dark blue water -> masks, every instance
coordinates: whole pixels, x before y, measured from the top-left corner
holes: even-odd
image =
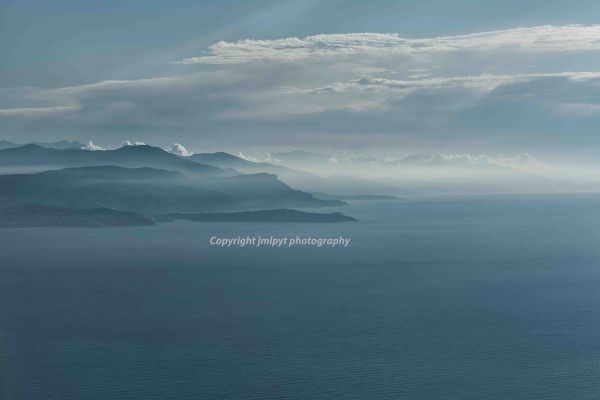
[[[200,223],[180,222],[145,228],[87,229],[26,229],[0,230],[0,396],[3,400],[124,399],[197,399],[202,398],[269,399],[277,398],[424,399],[595,399],[600,397],[600,195],[479,197],[352,204],[343,211],[360,219],[359,223],[329,225],[307,224]],[[209,236],[266,235],[345,236],[353,240],[348,248],[224,249],[208,246]]]

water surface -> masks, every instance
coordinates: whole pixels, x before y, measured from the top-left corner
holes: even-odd
[[[0,229],[0,398],[9,400],[118,399],[130,400],[221,398],[242,399],[305,398],[396,399],[597,399],[600,393],[600,195],[557,195],[553,196],[489,196],[389,202],[354,202],[342,211],[359,219],[360,223],[326,224],[196,223],[184,221],[141,228],[72,229]],[[209,237],[238,235],[335,237],[342,235],[353,240],[348,248],[218,248],[208,245]]]

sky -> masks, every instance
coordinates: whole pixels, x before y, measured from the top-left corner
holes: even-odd
[[[343,1],[283,0],[271,1],[54,1],[2,0],[0,10],[0,139],[22,142],[64,139],[86,141],[109,147],[130,139],[164,146],[177,142],[194,151],[278,149],[341,150],[389,155],[422,152],[473,154],[533,154],[544,159],[597,161],[600,147],[600,1],[482,1]]]

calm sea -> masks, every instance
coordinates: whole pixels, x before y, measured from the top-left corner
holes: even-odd
[[[4,400],[273,399],[580,399],[600,398],[600,195],[550,195],[546,196],[493,196],[410,200],[398,202],[355,202],[342,210],[361,222],[337,224],[169,223],[153,227],[92,229],[0,229],[0,398]],[[218,248],[208,245],[210,236],[233,237],[239,236],[351,237],[349,248]]]

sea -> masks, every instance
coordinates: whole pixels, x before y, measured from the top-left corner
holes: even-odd
[[[339,210],[359,221],[330,224],[304,223],[213,223],[180,221],[139,228],[29,228],[0,230],[0,400],[300,399],[528,399],[600,399],[600,194],[560,194],[552,195],[451,196],[413,198],[396,201],[355,201]],[[350,238],[349,245],[250,246],[216,246],[210,238]]]

